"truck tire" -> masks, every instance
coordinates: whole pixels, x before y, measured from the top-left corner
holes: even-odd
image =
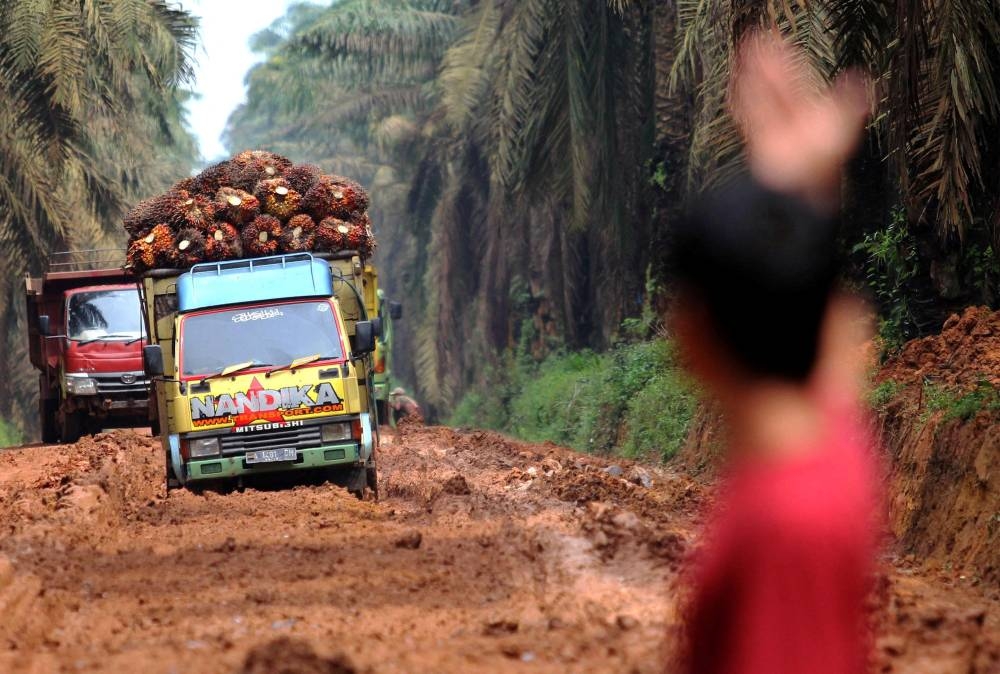
[[[379,502],[378,477],[377,469],[374,465],[370,467],[366,468],[366,485],[371,492],[374,501]]]
[[[57,442],[59,438],[59,429],[56,417],[58,407],[56,399],[45,399],[43,398],[39,400],[39,418],[41,433],[41,439],[43,443],[49,444]]]
[[[63,414],[59,432],[59,438],[62,443],[69,444],[77,442],[83,434],[86,419],[83,411],[74,411]]]

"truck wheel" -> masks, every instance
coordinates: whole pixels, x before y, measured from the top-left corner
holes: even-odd
[[[152,437],[159,437],[161,434],[161,430],[159,420],[155,419],[150,422],[150,426],[151,432]]]
[[[373,497],[373,501],[379,502],[378,477],[377,469],[374,465],[370,467],[366,468],[366,485],[371,492]]]
[[[39,417],[41,432],[41,439],[43,443],[54,443],[58,441],[59,437],[59,430],[56,417],[57,413],[57,400],[53,399],[39,399]]]
[[[81,411],[63,413],[59,434],[61,443],[67,444],[74,443],[78,441],[83,433],[85,418],[85,414]]]

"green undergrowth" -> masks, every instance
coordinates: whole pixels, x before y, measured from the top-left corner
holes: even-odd
[[[0,448],[4,448],[21,444],[23,440],[22,436],[18,429],[5,420],[0,419]]]
[[[944,412],[944,421],[959,419],[966,422],[976,416],[980,412],[986,410],[995,412],[1000,410],[1000,390],[984,378],[972,390],[963,392],[956,392],[930,382],[925,383],[923,389],[924,413],[925,417],[935,412]]]
[[[587,452],[618,454],[631,458],[666,459],[676,453],[685,438],[696,408],[697,398],[694,388],[679,369],[672,345],[662,338],[621,345],[605,353],[587,351],[555,354],[538,363],[522,356],[509,355],[506,363],[488,376],[486,385],[466,395],[453,412],[451,425],[493,428],[533,442],[549,441]]]

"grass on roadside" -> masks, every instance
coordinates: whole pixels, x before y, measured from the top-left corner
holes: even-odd
[[[540,363],[514,358],[502,370],[503,376],[491,376],[488,385],[467,395],[456,408],[451,419],[451,425],[485,427],[500,430],[529,441],[550,441],[586,452],[617,453],[630,457],[666,459],[676,453],[686,436],[697,405],[696,392],[677,365],[672,344],[663,339],[621,345],[603,354],[585,351],[552,355]]]

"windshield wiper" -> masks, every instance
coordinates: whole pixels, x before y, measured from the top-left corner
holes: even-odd
[[[99,341],[117,338],[132,338],[125,342],[125,344],[129,345],[144,338],[143,336],[133,337],[134,333],[112,333],[85,340],[79,340],[79,345],[84,345]]]
[[[195,385],[199,387],[204,385],[208,380],[219,377],[225,377],[250,368],[255,367],[270,366],[272,363],[265,363],[254,360],[244,362],[230,365],[214,373],[205,376]]]
[[[315,354],[298,358],[285,365],[277,366],[266,371],[265,376],[269,377],[272,373],[286,369],[293,370],[310,363],[315,362],[324,358],[321,354]]]

